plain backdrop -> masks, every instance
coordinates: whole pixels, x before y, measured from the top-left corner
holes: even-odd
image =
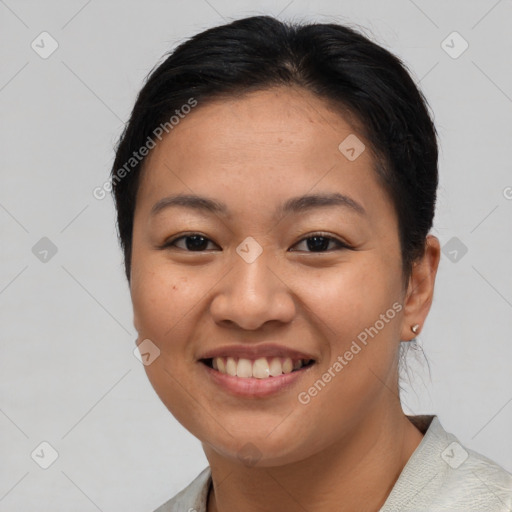
[[[403,396],[406,413],[437,413],[445,429],[455,434],[464,445],[486,455],[512,472],[512,179],[511,146],[512,136],[511,1],[339,0],[324,1],[288,0],[230,2],[226,0],[151,1],[45,1],[1,0],[0,5],[0,170],[0,222],[1,434],[0,511],[151,511],[184,487],[208,464],[198,441],[181,426],[160,402],[133,353],[135,336],[128,290],[116,237],[114,206],[110,196],[97,201],[91,192],[107,180],[113,158],[113,149],[146,75],[165,53],[196,32],[249,15],[270,13],[282,19],[347,23],[402,58],[430,103],[440,138],[440,184],[434,231],[444,246],[433,307],[419,338],[429,362],[410,360],[411,382]]]

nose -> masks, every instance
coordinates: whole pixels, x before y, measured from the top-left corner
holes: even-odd
[[[249,263],[235,253],[232,268],[216,287],[216,292],[210,306],[210,311],[215,321],[220,324],[234,324],[245,330],[257,330],[268,322],[288,323],[294,318],[296,310],[296,304],[293,297],[293,293],[286,281],[286,277],[280,270],[274,259],[271,263],[264,252],[255,260]]]

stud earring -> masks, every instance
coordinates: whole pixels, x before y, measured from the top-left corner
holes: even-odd
[[[416,324],[412,326],[411,329],[414,334],[417,334],[420,326],[419,324]]]

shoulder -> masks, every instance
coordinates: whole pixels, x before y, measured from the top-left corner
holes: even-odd
[[[206,512],[208,493],[211,481],[211,471],[209,465],[186,487],[172,498],[156,509],[154,512]]]
[[[462,445],[455,436],[444,429],[436,416],[417,416],[408,418],[424,432],[424,438],[410,458],[400,475],[380,512],[440,512],[449,511],[472,512],[509,512],[512,508],[512,475],[492,460]]]
[[[454,440],[448,446],[442,456],[449,461],[443,468],[442,474],[443,478],[441,489],[444,497],[437,500],[441,502],[451,500],[459,506],[463,505],[465,510],[486,511],[491,512],[512,511],[512,475],[499,465],[483,455],[461,445],[458,441]]]

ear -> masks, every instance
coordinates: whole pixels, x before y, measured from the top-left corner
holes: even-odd
[[[433,297],[435,280],[440,259],[440,244],[438,238],[429,234],[427,237],[424,254],[422,258],[413,264],[411,275],[409,280],[408,287],[404,301],[404,313],[401,340],[406,341],[410,341],[416,337],[422,329],[431,306]],[[415,334],[410,328],[418,323],[420,325]]]

